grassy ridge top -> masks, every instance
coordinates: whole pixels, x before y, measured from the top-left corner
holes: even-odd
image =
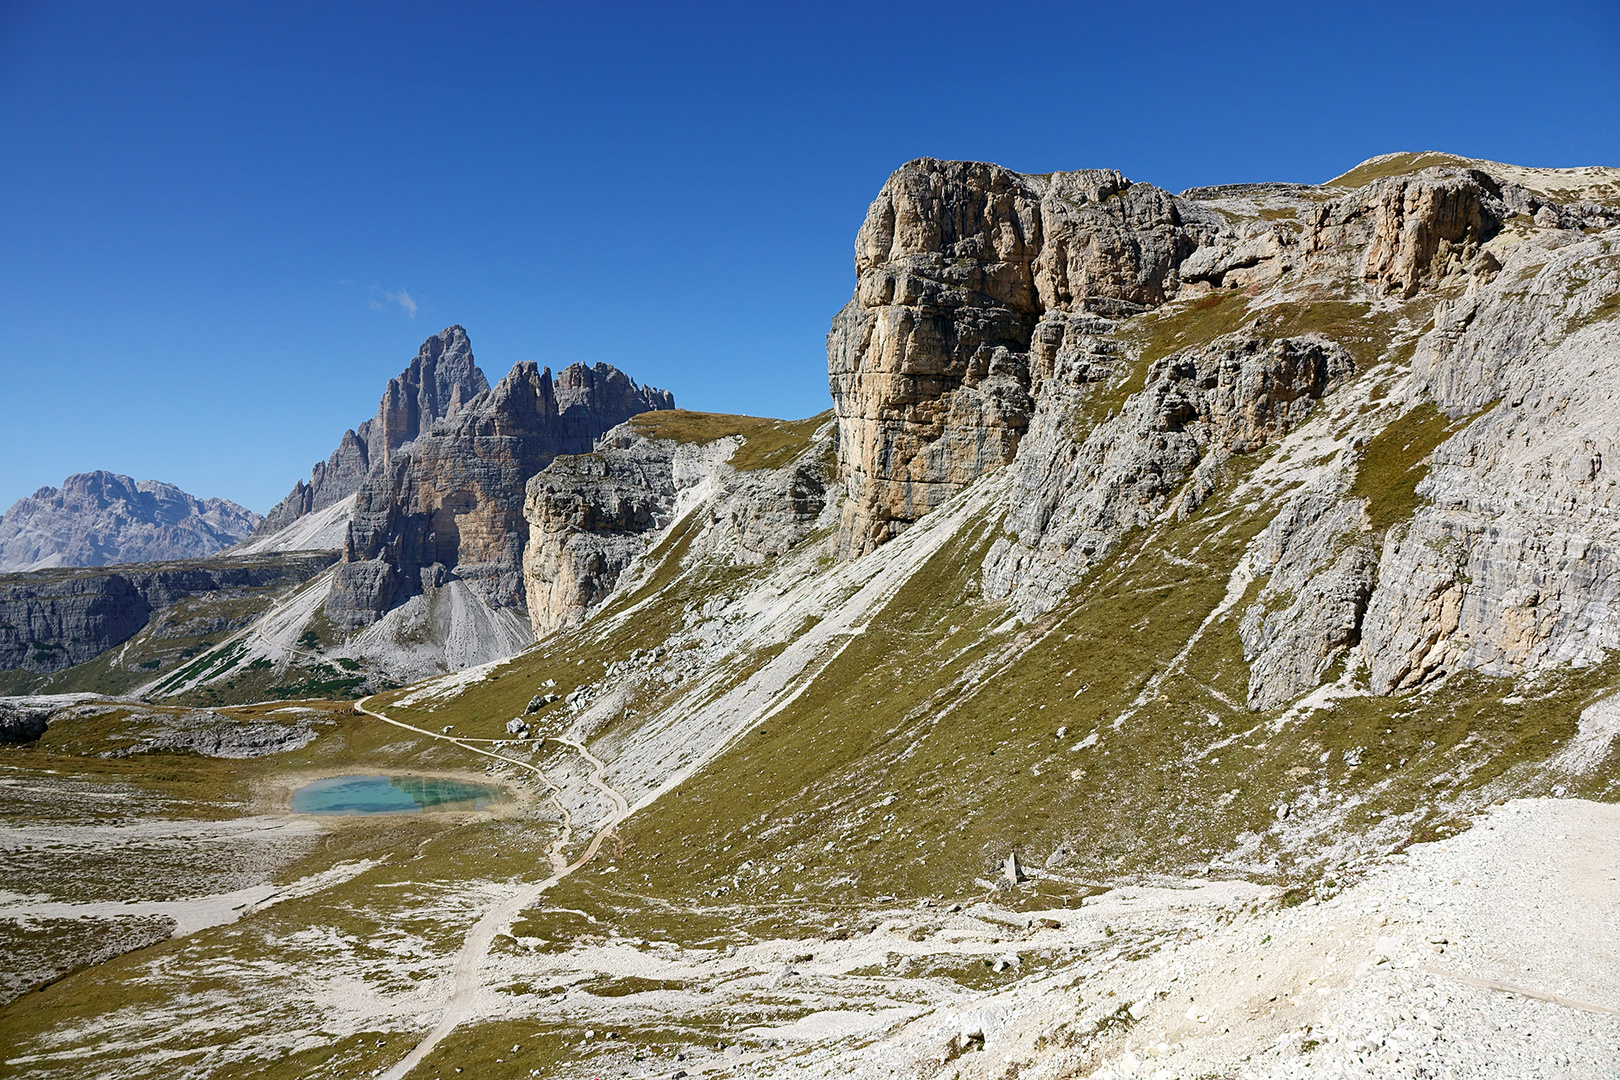
[[[806,449],[817,430],[831,418],[831,410],[800,420],[792,421],[741,415],[698,412],[678,409],[645,412],[628,421],[648,437],[686,443],[704,443],[734,436],[742,438],[743,444],[730,461],[740,472],[784,467]]]

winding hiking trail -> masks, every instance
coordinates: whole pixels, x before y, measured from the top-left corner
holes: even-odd
[[[486,913],[472,926],[451,968],[452,990],[439,1023],[407,1056],[382,1075],[382,1080],[403,1080],[453,1029],[476,1015],[482,968],[495,938],[523,910],[534,905],[543,894],[593,858],[605,838],[631,812],[626,798],[604,781],[606,765],[577,741],[552,739],[571,748],[592,766],[589,782],[608,797],[615,807],[575,861],[567,862],[563,853],[574,837],[572,816],[558,797],[560,789],[538,766],[471,745],[467,741],[400,722],[368,707],[369,696],[355,703],[355,711],[408,731],[456,744],[467,750],[530,771],[547,785],[552,802],[562,816],[563,827],[547,853],[554,873],[541,882],[525,885]]]

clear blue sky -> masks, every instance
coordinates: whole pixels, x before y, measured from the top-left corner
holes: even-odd
[[[426,335],[459,321],[492,381],[519,360],[609,362],[701,409],[802,417],[828,407],[822,337],[852,287],[851,243],[866,206],[893,167],[916,156],[989,159],[1026,172],[1104,166],[1168,188],[1246,180],[1322,181],[1379,152],[1428,148],[1533,165],[1620,164],[1620,4],[1608,2],[1422,4],[698,4],[16,3],[0,6],[0,506],[75,472],[101,467],[268,509],[364,416]]]

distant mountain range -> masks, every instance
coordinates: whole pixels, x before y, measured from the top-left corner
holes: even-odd
[[[524,574],[526,484],[560,455],[588,455],[607,432],[638,414],[674,409],[671,393],[640,384],[609,364],[573,364],[558,372],[522,361],[493,386],[476,363],[467,334],[458,324],[428,338],[404,371],[387,383],[374,416],[342,434],[337,449],[264,518],[220,499],[200,502],[171,486],[100,473],[70,478],[61,491],[45,488],[0,519],[0,572],[166,561],[167,567],[120,567],[118,573],[64,571],[0,584],[0,690],[71,689],[253,699],[298,692],[360,692],[503,658],[533,641]],[[619,568],[610,561],[578,571],[601,588]],[[126,647],[95,670],[64,671],[115,645]]]
[[[31,496],[17,501],[0,519],[0,573],[69,566],[88,566],[194,558],[210,555],[247,537],[263,520],[261,516],[233,502],[220,498],[198,499],[173,485],[99,470],[69,476],[60,488],[42,487]]]

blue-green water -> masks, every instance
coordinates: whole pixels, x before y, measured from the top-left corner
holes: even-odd
[[[501,795],[499,789],[471,782],[437,777],[376,775],[370,776],[348,775],[327,778],[310,783],[294,792],[290,806],[296,813],[338,815],[419,812],[426,809],[449,810],[483,810]]]

